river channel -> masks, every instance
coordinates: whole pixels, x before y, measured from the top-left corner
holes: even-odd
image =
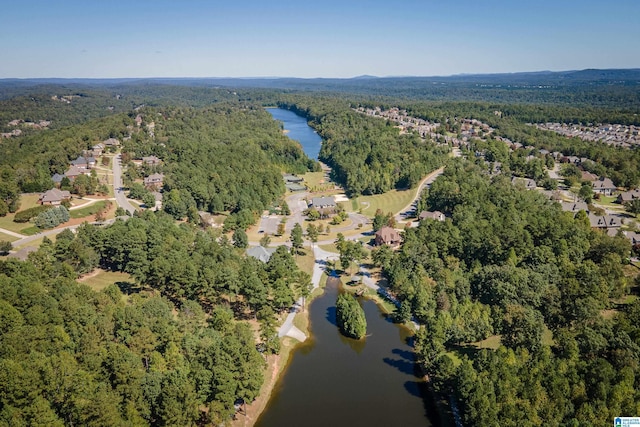
[[[438,426],[437,417],[422,381],[414,372],[414,354],[410,345],[411,333],[405,328],[392,323],[380,310],[374,302],[366,299],[361,300],[368,324],[366,338],[359,340],[348,339],[340,334],[335,322],[335,302],[341,286],[338,279],[330,278],[323,294],[314,300],[309,307],[310,327],[311,336],[293,351],[289,364],[276,385],[266,408],[255,425],[260,427],[301,426],[350,426]],[[290,128],[288,122],[284,120],[286,129]],[[274,109],[269,109],[275,118]]]
[[[317,160],[321,145],[321,138],[312,128],[308,126],[307,121],[304,117],[300,116],[289,110],[277,108],[267,108],[267,110],[275,119],[284,123],[284,128],[287,132],[288,137],[299,142],[307,156],[312,159]]]

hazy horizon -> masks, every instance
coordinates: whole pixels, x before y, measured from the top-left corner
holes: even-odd
[[[316,4],[300,4],[277,0],[266,3],[254,0],[229,3],[195,1],[175,2],[169,0],[97,3],[72,0],[57,2],[34,0],[27,5],[13,0],[3,5],[5,21],[0,29],[0,78],[350,78],[366,75],[381,77],[420,77],[595,69],[621,69],[640,68],[640,28],[635,21],[640,14],[640,2],[618,1],[615,10],[605,13],[607,4],[596,0],[557,2],[542,0],[533,7],[500,0],[482,4],[468,0],[462,0],[453,6],[445,2],[411,0],[392,6],[380,0],[345,2],[331,0]]]

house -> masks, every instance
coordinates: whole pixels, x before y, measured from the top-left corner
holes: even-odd
[[[92,169],[96,164],[96,159],[93,157],[87,157],[79,156],[79,157],[72,161],[71,164],[72,166],[76,166],[81,169]]]
[[[116,146],[116,147],[120,145],[120,141],[118,139],[114,138],[109,138],[105,140],[102,143],[105,147],[110,146]]]
[[[285,183],[301,183],[303,180],[303,178],[293,175],[289,174],[285,174],[283,177]]]
[[[632,200],[640,198],[640,189],[634,189],[629,191],[623,192],[619,194],[617,199],[616,200],[617,203],[623,204],[632,201]]]
[[[263,263],[267,263],[270,259],[272,255],[276,250],[276,248],[267,248],[260,246],[251,247],[246,251],[247,255],[256,259],[257,259]]]
[[[631,231],[624,231],[622,232],[625,237],[630,240],[631,244],[635,247],[639,245],[640,245],[640,233]]]
[[[582,181],[587,181],[592,182],[598,180],[599,178],[598,176],[590,172],[586,171],[581,171],[581,177]]]
[[[517,186],[518,185],[523,185],[525,189],[530,190],[534,190],[538,187],[537,186],[536,182],[532,179],[527,178],[513,177],[512,180],[512,184]]]
[[[78,176],[81,175],[89,175],[89,174],[86,169],[80,168],[74,165],[72,165],[65,173],[64,175],[72,181]]]
[[[384,226],[378,230],[375,234],[374,242],[377,246],[386,245],[393,247],[399,246],[401,242],[401,237],[399,233],[393,228],[388,226]]]
[[[580,158],[576,156],[566,156],[561,160],[566,163],[571,163],[577,165],[581,164],[580,163]]]
[[[587,203],[583,202],[562,202],[561,205],[562,210],[566,212],[571,212],[575,214],[580,211],[584,211],[588,213],[589,209]]]
[[[146,165],[152,166],[156,166],[161,164],[161,160],[157,157],[153,155],[151,156],[142,158],[142,163]]]
[[[102,154],[105,148],[103,144],[99,143],[99,144],[94,145],[90,151],[92,156],[95,157],[100,157]]]
[[[593,189],[594,192],[599,193],[605,195],[610,195],[618,189],[613,183],[611,179],[602,177],[600,179],[592,183]]]
[[[337,205],[334,197],[329,196],[327,197],[314,197],[311,202],[310,207],[313,207],[317,209],[336,209]]]
[[[144,186],[147,187],[151,187],[158,188],[163,186],[163,182],[164,176],[165,175],[156,173],[144,178]]]
[[[41,194],[39,199],[39,203],[43,205],[60,205],[63,201],[71,198],[71,195],[69,191],[62,191],[56,188],[47,191]]]
[[[598,216],[593,214],[589,214],[589,218],[590,224],[592,228],[598,228],[602,229],[609,228],[618,228],[622,226],[622,221],[620,217],[611,215]]]
[[[293,192],[304,191],[306,190],[306,186],[294,183],[286,183],[285,186],[288,191]]]
[[[445,216],[442,212],[438,211],[431,212],[427,211],[422,211],[419,215],[418,217],[419,221],[426,219],[434,220],[439,221],[445,221]]]

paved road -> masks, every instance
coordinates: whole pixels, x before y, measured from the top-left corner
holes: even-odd
[[[122,189],[121,170],[121,155],[119,154],[113,158],[113,179],[114,193],[116,201],[119,206],[123,208],[130,213],[133,214],[136,210],[134,206],[130,204],[125,195]]]
[[[326,262],[330,260],[334,261],[338,259],[338,254],[324,250],[315,245],[313,247],[314,255],[316,259],[313,270],[312,279],[313,289],[319,287],[320,280],[326,266]],[[289,336],[302,342],[306,339],[306,335],[293,325],[293,320],[297,312],[297,308],[302,307],[303,302],[301,297],[294,304],[287,317],[279,329],[278,334],[279,337]]]
[[[416,203],[419,198],[421,193],[424,188],[431,185],[444,171],[444,166],[427,175],[418,186],[414,197],[410,203],[408,204],[395,215],[396,222],[406,222],[409,216],[410,216],[415,212]]]

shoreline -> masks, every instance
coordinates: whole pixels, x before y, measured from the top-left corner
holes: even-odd
[[[286,336],[281,339],[281,350],[279,354],[267,356],[267,366],[265,370],[265,379],[257,398],[249,404],[246,404],[244,412],[238,412],[235,420],[231,420],[228,424],[231,427],[253,427],[261,415],[266,409],[278,382],[286,371],[292,359],[292,355],[298,347],[304,343],[300,342],[293,338]],[[320,292],[315,291],[307,298],[305,312],[299,312],[300,320],[305,325],[301,329],[309,340],[309,307],[314,299],[323,294],[326,283],[326,274],[320,280],[319,288]]]

